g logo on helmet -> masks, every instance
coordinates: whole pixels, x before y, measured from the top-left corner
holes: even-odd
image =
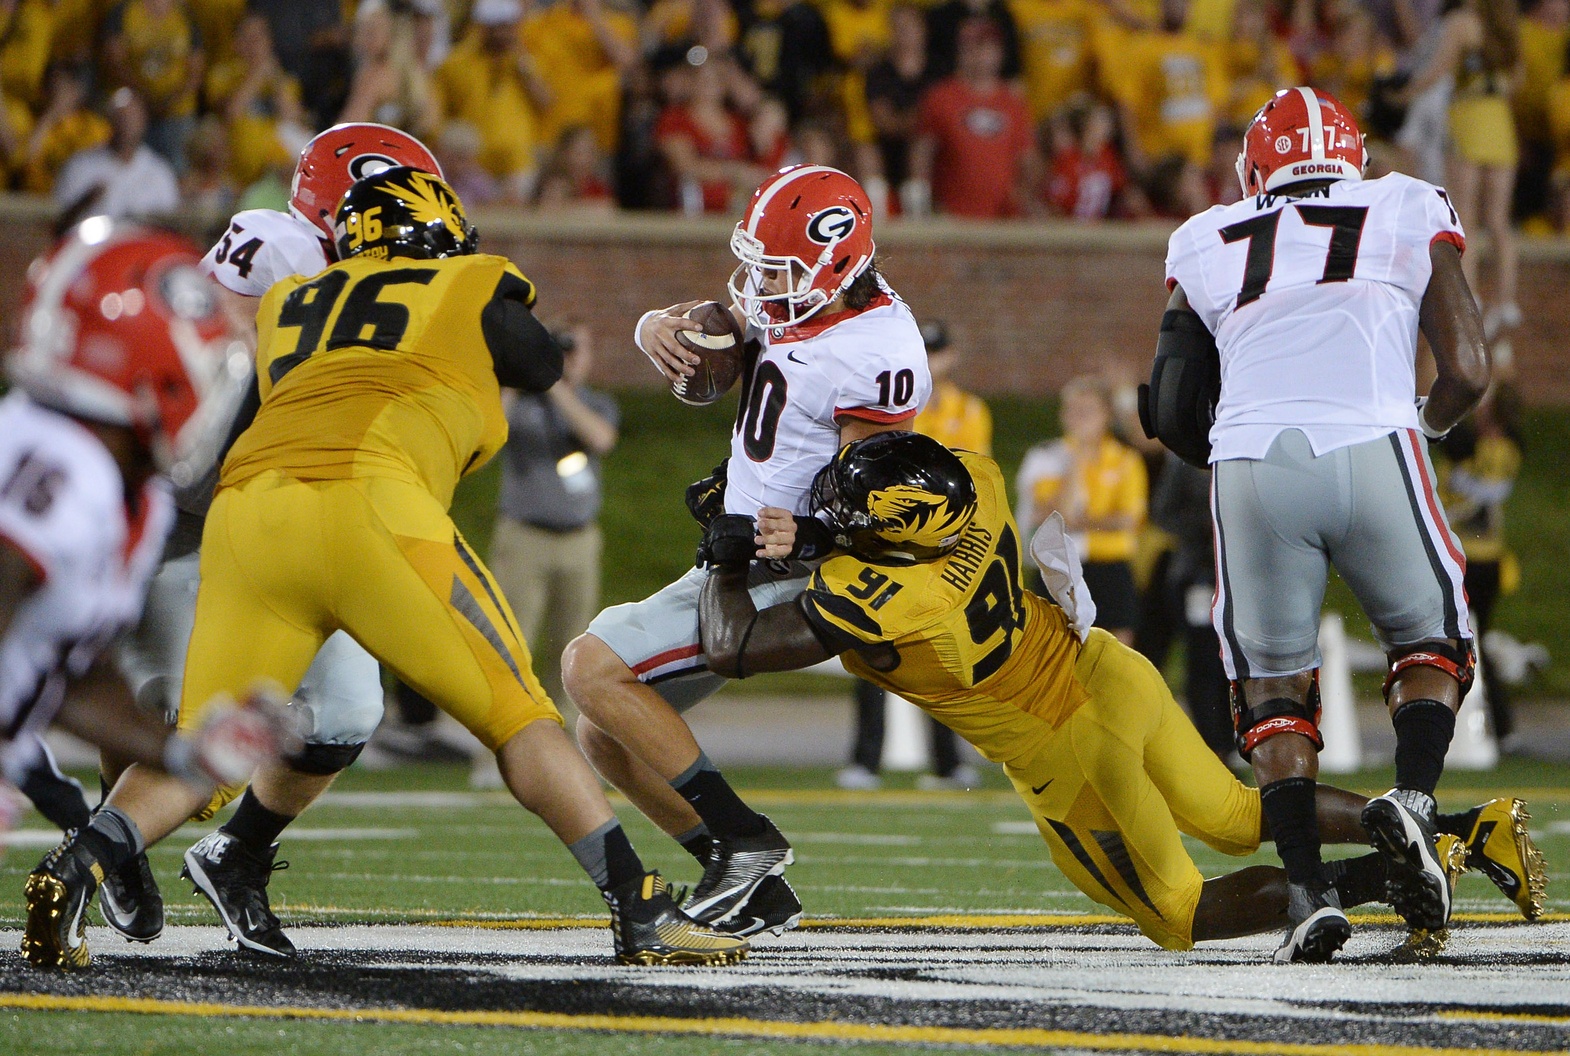
[[[401,163],[385,155],[370,153],[359,155],[351,159],[347,166],[349,173],[353,180],[357,181],[377,174],[388,169],[399,166]]]
[[[818,212],[810,218],[806,230],[808,237],[818,244],[828,245],[848,237],[854,229],[857,221],[856,215],[847,206],[835,205]]]
[[[1279,154],[1285,154],[1289,152],[1292,145],[1290,137],[1285,135],[1281,135],[1276,138],[1274,145],[1275,151]]]

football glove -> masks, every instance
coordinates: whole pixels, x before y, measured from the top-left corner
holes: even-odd
[[[815,517],[795,516],[796,538],[788,559],[809,562],[826,559],[836,548],[835,534],[824,522]]]
[[[743,515],[720,514],[712,519],[698,552],[698,565],[724,570],[745,569],[757,555],[757,531],[754,518]]]
[[[716,466],[710,475],[693,483],[686,489],[685,498],[689,510],[700,525],[707,530],[714,519],[724,513],[724,502],[727,480],[728,456]]]

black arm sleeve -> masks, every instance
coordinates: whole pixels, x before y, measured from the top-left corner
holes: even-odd
[[[493,360],[496,375],[501,385],[531,392],[545,392],[562,376],[562,351],[532,312],[536,292],[532,284],[509,272],[504,272],[490,300],[481,313],[482,333]]]

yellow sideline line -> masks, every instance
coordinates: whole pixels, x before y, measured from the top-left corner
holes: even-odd
[[[927,916],[900,917],[896,916],[852,918],[823,917],[802,919],[798,927],[809,930],[909,929],[987,930],[1029,928],[1065,928],[1110,925],[1132,925],[1130,918],[1109,914],[940,914]],[[540,917],[505,920],[453,919],[426,921],[427,926],[458,928],[466,927],[501,930],[542,930],[605,927],[605,917]],[[1528,923],[1514,913],[1496,912],[1459,912],[1452,915],[1452,923]],[[1353,922],[1367,924],[1401,924],[1400,918],[1390,913],[1353,913],[1348,916]],[[1570,922],[1570,913],[1552,912],[1543,914],[1536,923]]]
[[[801,1023],[733,1017],[705,1019],[658,1016],[573,1015],[565,1013],[399,1009],[341,1009],[240,1005],[137,998],[0,994],[0,1007],[40,1011],[86,1011],[202,1017],[243,1017],[350,1022],[379,1022],[421,1025],[466,1025],[708,1036],[737,1036],[814,1041],[916,1043],[920,1044],[1064,1047],[1108,1051],[1142,1051],[1215,1054],[1219,1056],[1477,1056],[1489,1053],[1510,1053],[1516,1056],[1551,1056],[1546,1052],[1496,1049],[1263,1042],[1142,1034],[1102,1034],[1032,1028],[965,1028],[816,1021]]]

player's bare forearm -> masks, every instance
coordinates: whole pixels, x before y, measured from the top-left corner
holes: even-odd
[[[40,577],[35,567],[21,551],[0,535],[0,639],[3,639],[15,615],[27,599],[40,585]]]
[[[710,671],[728,678],[741,678],[761,672],[792,670],[813,665],[834,655],[818,638],[800,607],[791,601],[758,612],[747,589],[747,572],[723,570],[711,572],[700,597],[700,639]]]
[[[843,415],[836,419],[839,431],[838,441],[841,447],[882,432],[910,430],[914,419],[907,419],[897,422],[880,422],[872,421],[850,415]]]
[[[1433,432],[1445,432],[1473,409],[1486,390],[1490,379],[1490,365],[1480,311],[1463,274],[1459,250],[1449,242],[1437,241],[1430,248],[1432,274],[1421,305],[1420,328],[1433,350],[1438,376],[1430,390],[1422,417]]]

